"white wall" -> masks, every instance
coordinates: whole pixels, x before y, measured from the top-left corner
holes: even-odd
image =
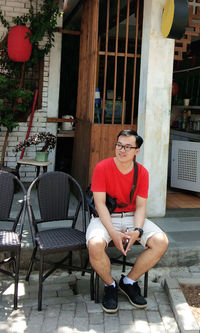
[[[174,40],[163,38],[161,34],[161,23],[163,7],[165,0],[144,0],[143,34],[142,39],[141,71],[140,76],[139,104],[138,121],[138,132],[144,139],[144,144],[139,155],[137,160],[145,166],[149,170],[150,176],[150,184],[147,211],[147,216],[151,217],[156,216],[165,216],[167,181],[168,157],[170,122],[171,98],[172,79],[174,52]]]

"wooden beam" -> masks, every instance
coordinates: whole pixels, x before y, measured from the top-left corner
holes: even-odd
[[[114,56],[115,58],[116,53],[114,52],[99,51],[99,55]],[[139,58],[142,56],[139,54],[135,54],[137,55],[133,54],[127,53],[127,58],[135,58],[135,57]],[[117,52],[117,56],[120,57],[125,57],[126,55],[126,53],[122,52]]]
[[[71,119],[59,118],[47,118],[47,122],[49,123],[53,123],[68,122],[72,122],[74,123],[78,120],[74,119],[69,118]]]
[[[62,29],[58,29],[57,32],[59,32],[63,34],[76,35],[80,35],[80,31],[68,30]]]

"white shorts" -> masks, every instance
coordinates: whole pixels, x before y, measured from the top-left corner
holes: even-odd
[[[88,242],[91,238],[96,237],[104,239],[108,245],[111,240],[112,240],[107,230],[101,221],[98,217],[92,217],[88,226],[86,233],[86,242],[88,245]],[[155,234],[158,233],[163,233],[163,232],[159,227],[149,220],[145,219],[143,227],[143,234],[141,238],[138,238],[138,242],[145,248],[147,240]],[[114,226],[115,230],[123,232],[125,232],[127,228],[131,228],[134,227],[134,216],[119,217],[115,217],[113,213],[111,216],[113,226]]]

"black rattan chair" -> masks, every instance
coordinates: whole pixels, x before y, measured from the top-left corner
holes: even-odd
[[[116,263],[122,266],[122,272],[125,272],[126,270],[126,266],[134,267],[134,262],[131,262],[127,261],[127,257],[122,254],[121,254],[117,256],[113,256],[113,252],[110,256],[109,254],[111,264]],[[93,270],[92,274],[94,274],[94,278],[93,276],[94,282],[94,292],[93,290],[94,296],[93,295],[95,302],[95,303],[99,303],[99,275]],[[148,287],[148,270],[144,275],[144,294],[143,292],[144,297],[147,297]],[[109,247],[114,247],[114,243],[111,241],[109,245]],[[132,246],[136,247],[134,246],[140,245],[140,243],[136,241],[134,245]],[[115,250],[119,252],[117,249]]]
[[[116,248],[116,251],[112,251],[112,253],[108,255],[110,259],[111,264],[115,263],[121,265],[122,267],[123,274],[126,270],[126,266],[133,267],[135,262],[131,262],[127,261],[127,257],[121,253],[119,254],[119,252]],[[94,303],[99,303],[99,276],[97,272],[92,268],[92,273],[91,292],[91,298],[96,302]],[[144,297],[147,297],[148,289],[148,270],[144,275]],[[89,221],[90,220],[92,214],[87,202],[86,200],[86,208],[88,216]],[[108,246],[108,248],[114,248],[115,246],[113,242],[114,241],[111,241]],[[141,246],[141,245],[137,240],[133,246]],[[116,254],[117,251],[119,255],[115,255]]]
[[[3,265],[3,268],[0,268],[0,272],[5,274],[14,278],[15,283],[14,290],[14,309],[17,309],[18,291],[19,269],[20,263],[21,241],[24,221],[26,209],[26,191],[23,185],[19,179],[14,175],[10,173],[4,172],[0,172],[0,236],[0,251],[4,253],[4,259],[0,261],[0,265]],[[22,196],[17,208],[13,209],[14,199],[14,195],[16,188],[22,192]]]
[[[42,311],[42,289],[44,280],[58,268],[62,267],[68,269],[69,272],[74,271],[79,271],[91,273],[91,269],[87,267],[88,259],[84,265],[82,259],[79,266],[72,265],[72,251],[86,249],[86,243],[85,235],[86,229],[86,219],[84,195],[80,186],[74,178],[68,174],[58,171],[43,174],[35,179],[30,186],[27,192],[27,202],[28,214],[34,247],[26,279],[28,282],[34,261],[39,261],[39,280],[38,303],[38,310]],[[39,207],[40,217],[36,218],[34,213],[34,209],[32,205],[32,196],[33,188],[37,191],[38,203]],[[72,187],[77,199],[77,204],[73,206],[73,210],[70,206],[70,199],[72,195]],[[59,254],[59,260],[49,260],[48,256]],[[44,263],[53,265],[45,274],[44,267]],[[91,275],[91,297],[93,297],[93,279],[93,275]],[[60,252],[64,257],[60,260]],[[39,258],[35,257],[38,251]],[[48,227],[44,227],[48,223]],[[63,227],[59,225],[63,223]]]

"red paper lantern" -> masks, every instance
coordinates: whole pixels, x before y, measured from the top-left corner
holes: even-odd
[[[8,34],[8,55],[11,60],[17,62],[24,62],[28,61],[31,55],[32,47],[32,46],[29,35],[27,38],[27,33],[31,35],[31,31],[26,26],[20,25],[18,25],[11,28]]]

